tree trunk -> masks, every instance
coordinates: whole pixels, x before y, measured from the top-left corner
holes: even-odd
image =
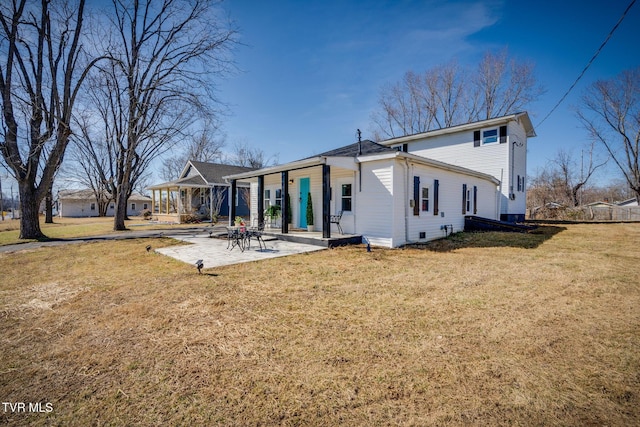
[[[116,195],[115,205],[114,222],[114,231],[119,231],[126,230],[125,221],[126,217],[127,203],[127,195],[125,191],[119,190]]]
[[[39,202],[36,197],[36,191],[26,183],[19,183],[21,219],[20,217],[20,239],[41,239],[45,237],[41,230],[39,220]]]
[[[51,187],[49,187],[45,199],[45,223],[48,224],[52,224],[53,222],[53,208],[52,191]]]

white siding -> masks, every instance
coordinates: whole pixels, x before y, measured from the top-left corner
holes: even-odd
[[[462,231],[464,227],[464,216],[474,214],[473,191],[477,186],[477,215],[495,219],[497,190],[495,184],[485,179],[411,162],[407,165],[403,160],[385,160],[364,163],[362,168],[363,172],[363,189],[357,209],[360,214],[356,232],[363,235],[374,244],[383,246],[396,247],[409,243],[432,240],[445,237],[444,226],[453,227],[454,232]],[[415,176],[420,178],[420,188],[427,186],[430,190],[430,203],[429,210],[425,212],[420,210],[419,215],[415,216],[411,204]],[[470,211],[462,213],[462,184],[466,184],[471,196]],[[434,202],[433,195],[434,179],[439,181],[438,215],[434,215]],[[420,232],[425,232],[425,238],[420,238]]]
[[[98,203],[87,199],[82,200],[78,199],[60,199],[59,204],[58,215],[61,217],[99,217]],[[147,209],[151,209],[151,199],[147,200],[129,200],[127,203],[127,216],[137,216],[141,214],[144,209],[144,204],[147,204]],[[106,216],[110,217],[114,216],[115,210],[111,208],[115,202],[111,201],[107,207]],[[91,204],[95,203],[95,209],[91,211]],[[131,209],[133,202],[136,209]]]
[[[358,193],[357,202],[355,209],[358,214],[358,220],[355,233],[365,236],[372,244],[382,246],[392,246],[394,225],[397,221],[396,205],[394,201],[394,161],[389,160],[377,162],[362,163],[362,189],[355,189]]]
[[[515,121],[507,123],[507,143],[498,142],[474,147],[474,130],[436,136],[410,142],[407,149],[410,153],[456,165],[491,175],[502,182],[501,213],[506,214],[524,214],[526,207],[526,191],[518,192],[517,177],[524,177],[526,190],[526,155],[527,139],[525,131],[522,125]],[[498,128],[501,126],[492,126],[492,127],[475,129],[481,131],[492,128]]]

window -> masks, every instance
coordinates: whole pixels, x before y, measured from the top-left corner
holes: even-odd
[[[136,210],[136,205],[135,203],[131,203],[131,210],[134,211]]]
[[[499,129],[495,128],[494,129],[490,129],[482,131],[482,144],[488,144],[498,142],[498,130]]]
[[[343,212],[348,211],[352,211],[352,184],[342,184],[341,189],[341,209]]]
[[[110,209],[112,209],[113,211],[114,207],[114,204],[112,204],[114,203],[110,204]]]
[[[90,206],[90,210],[93,211],[96,209],[96,205],[95,203],[91,203]]]
[[[282,190],[280,189],[276,189],[275,196],[275,204],[281,207],[282,207]]]
[[[424,187],[422,188],[421,201],[421,210],[426,212],[429,211],[429,188]]]
[[[466,211],[469,212],[471,211],[471,191],[468,187],[467,189],[466,198]]]
[[[269,208],[271,205],[271,193],[270,189],[266,189],[264,192],[264,206],[265,210]]]
[[[147,210],[148,209],[148,205],[149,204],[145,203],[143,205],[143,210]]]

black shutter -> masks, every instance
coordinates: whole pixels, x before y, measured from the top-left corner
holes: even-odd
[[[434,215],[438,215],[439,213],[439,180],[435,179],[434,181],[433,198],[433,209]]]
[[[481,142],[481,139],[480,134],[481,134],[479,130],[475,131],[474,132],[474,147],[479,147]]]
[[[402,151],[404,152],[408,152],[408,143],[407,145],[406,143],[402,145]]]
[[[413,215],[415,216],[419,216],[420,208],[420,177],[418,176],[414,176],[413,186],[413,199],[414,203],[413,208]]]
[[[507,142],[507,126],[501,126],[499,129],[499,134],[500,138],[499,141],[501,144]]]
[[[467,211],[466,209],[467,195],[467,184],[463,184],[462,189],[462,214],[465,215]]]
[[[473,191],[473,204],[474,206],[473,211],[474,215],[477,214],[477,186],[474,186]]]

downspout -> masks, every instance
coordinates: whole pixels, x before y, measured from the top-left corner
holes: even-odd
[[[502,202],[501,204],[502,197],[503,185],[503,181],[504,169],[501,169],[501,175],[500,180],[499,189],[497,197],[497,205],[496,216],[496,220],[500,220],[501,218],[501,208]]]
[[[409,162],[407,158],[405,158],[405,168],[406,172],[405,189],[404,195],[405,195],[403,203],[404,205],[404,210],[405,218],[404,216],[405,238],[405,244],[409,244],[409,226],[408,222],[409,218],[409,207],[408,198],[410,183],[410,173]]]

